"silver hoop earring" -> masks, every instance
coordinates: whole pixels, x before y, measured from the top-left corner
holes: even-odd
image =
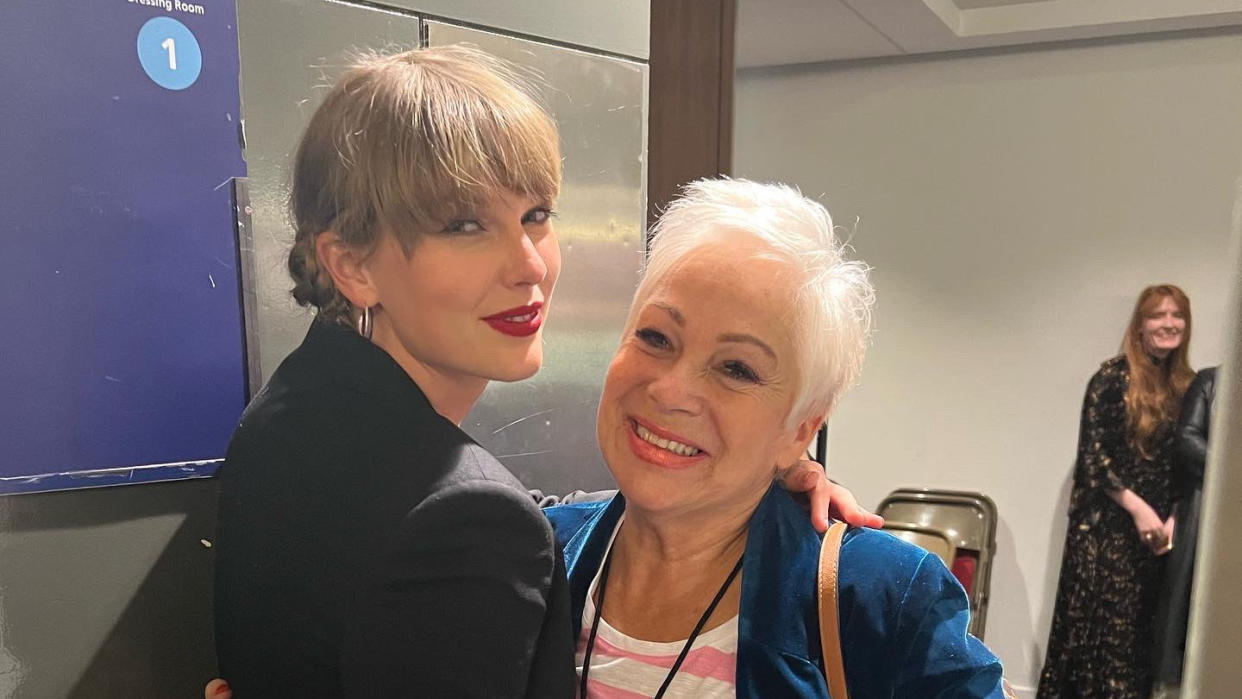
[[[363,338],[370,340],[372,336],[373,326],[373,316],[371,307],[365,307],[360,314],[357,323],[356,330]]]

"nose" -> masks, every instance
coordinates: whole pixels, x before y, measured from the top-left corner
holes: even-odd
[[[683,360],[675,363],[648,383],[647,393],[660,410],[666,412],[677,412],[692,415],[698,414],[703,410],[704,400],[701,383],[703,379],[690,367],[688,362]]]
[[[508,251],[507,280],[511,286],[533,286],[542,282],[548,274],[548,265],[535,243],[526,233],[523,229],[519,228],[512,234],[512,241]]]

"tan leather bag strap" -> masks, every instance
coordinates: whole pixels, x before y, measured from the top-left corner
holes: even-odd
[[[839,629],[838,604],[838,568],[840,547],[847,527],[842,521],[831,525],[822,542],[818,571],[818,606],[820,635],[825,673],[831,699],[848,699]]]

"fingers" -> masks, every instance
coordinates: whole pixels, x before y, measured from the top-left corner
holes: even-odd
[[[784,488],[790,492],[804,492],[809,493],[813,491],[819,478],[823,476],[823,471],[816,462],[803,459],[780,472],[780,479]]]
[[[227,682],[222,679],[218,678],[210,681],[206,686],[204,692],[205,699],[232,699],[232,692]]]
[[[883,527],[884,522],[883,518],[860,506],[852,492],[848,489],[840,485],[828,483],[832,489],[829,514],[833,517],[856,527],[879,528]]]
[[[1163,529],[1156,529],[1142,532],[1140,536],[1143,543],[1153,554],[1158,556],[1166,554],[1172,550],[1172,539],[1166,535]]]
[[[833,486],[821,472],[814,474],[810,482],[813,488],[808,494],[811,507],[811,522],[816,531],[825,534],[829,526],[829,519],[833,502]]]
[[[884,519],[862,507],[849,489],[829,481],[822,467],[816,462],[804,459],[781,472],[780,477],[783,487],[790,492],[806,494],[811,508],[811,522],[816,531],[823,533],[827,531],[830,518],[839,520],[856,527],[882,528]]]

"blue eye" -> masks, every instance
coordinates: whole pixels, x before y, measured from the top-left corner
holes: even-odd
[[[724,362],[722,366],[723,373],[730,378],[750,383],[759,383],[759,377],[751,368],[741,361],[730,360]]]
[[[662,333],[653,329],[645,328],[635,331],[635,336],[642,342],[650,347],[657,349],[664,349],[669,347],[670,343],[667,337]]]
[[[442,232],[450,234],[467,234],[481,232],[485,229],[477,220],[469,219],[458,219],[452,221],[446,225]]]

